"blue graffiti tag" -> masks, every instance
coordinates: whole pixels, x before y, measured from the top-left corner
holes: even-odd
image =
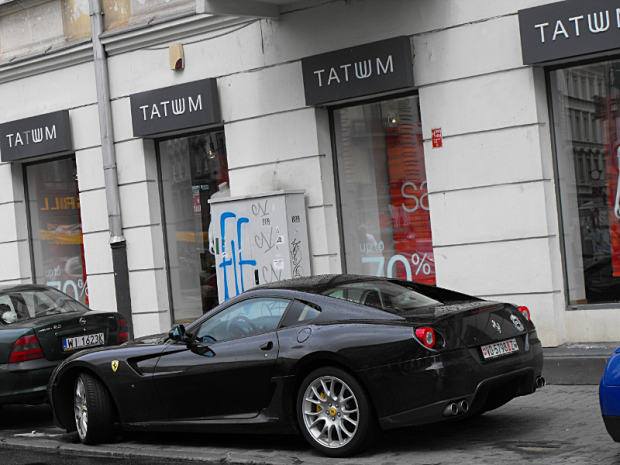
[[[221,215],[220,220],[221,229],[222,245],[222,254],[223,260],[219,267],[223,269],[224,276],[225,292],[225,300],[230,299],[228,287],[227,272],[227,267],[233,264],[232,258],[227,260],[225,253],[226,253],[225,246],[225,223],[227,219],[232,218],[236,218],[235,214],[231,212],[226,212]],[[233,245],[233,255],[234,253],[234,243]]]
[[[222,243],[222,251],[223,259],[219,267],[223,269],[224,279],[224,287],[225,301],[230,298],[228,286],[228,280],[227,267],[232,266],[234,271],[236,296],[240,294],[239,289],[239,274],[241,282],[241,292],[245,291],[243,272],[243,266],[256,266],[256,260],[243,260],[242,249],[241,229],[242,225],[249,222],[248,218],[242,217],[237,220],[237,241],[239,256],[238,254],[239,262],[237,259],[234,240],[230,240],[231,258],[226,259],[225,250],[225,238],[226,228],[225,224],[228,219],[236,218],[235,214],[231,212],[226,212],[221,215],[220,219]]]
[[[256,260],[243,260],[241,249],[242,248],[241,235],[241,226],[245,223],[249,223],[249,218],[239,218],[237,222],[237,231],[239,250],[239,268],[241,279],[241,288],[243,293],[245,290],[244,286],[243,271],[243,266],[246,265],[256,266],[257,263]]]

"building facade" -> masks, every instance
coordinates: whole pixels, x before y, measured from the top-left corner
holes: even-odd
[[[217,253],[208,199],[262,194],[275,191],[304,190],[310,261],[306,274],[353,273],[394,277],[442,286],[488,299],[527,305],[545,346],[620,339],[620,221],[616,100],[620,87],[619,44],[605,38],[604,45],[577,42],[618,32],[620,17],[612,1],[483,0],[331,0],[222,2],[205,0],[103,1],[106,30],[100,37],[106,52],[122,229],[126,246],[132,319],[136,336],[167,331],[173,323],[193,320],[217,304]],[[117,309],[114,259],[112,253],[88,2],[75,0],[0,1],[0,156],[0,284],[43,283],[54,286],[98,310]],[[255,271],[257,283],[280,279],[277,262]],[[259,249],[272,247],[279,234],[251,237]],[[170,62],[182,45],[183,63]]]

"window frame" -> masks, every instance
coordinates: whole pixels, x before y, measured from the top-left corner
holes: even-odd
[[[334,114],[338,110],[358,106],[399,99],[416,96],[419,97],[419,93],[418,89],[403,92],[386,94],[375,97],[363,99],[358,99],[328,106],[331,143],[335,196],[335,206],[339,231],[340,257],[341,269],[343,274],[347,274],[346,253],[345,235],[341,232],[344,230],[344,216],[342,210],[340,178],[339,175],[337,143],[335,127],[335,118]]]
[[[564,295],[565,311],[600,310],[607,310],[620,309],[620,303],[592,304],[571,304],[568,290],[570,287],[568,279],[569,274],[566,259],[566,246],[564,240],[565,235],[564,224],[564,216],[562,210],[560,177],[559,174],[559,158],[556,135],[554,130],[556,122],[553,111],[552,90],[551,73],[555,71],[568,69],[573,67],[582,66],[604,62],[620,60],[620,54],[614,54],[612,55],[574,60],[544,67],[546,96],[549,122],[549,128],[556,199],[556,208],[558,216],[558,237],[560,248],[560,253],[562,272],[562,280],[564,288]],[[601,94],[602,85],[602,81],[597,80],[598,90]],[[568,95],[573,96],[568,88],[567,90]],[[603,136],[601,127],[601,129],[601,139]]]
[[[31,272],[30,280],[33,285],[47,285],[44,283],[36,283],[36,269],[34,251],[34,246],[31,215],[29,185],[28,181],[27,168],[31,166],[70,159],[73,159],[76,165],[76,175],[79,180],[79,174],[77,171],[77,161],[76,152],[72,153],[29,161],[25,162],[21,162],[22,176],[26,217],[26,223],[28,239],[28,244]],[[75,180],[78,184],[77,194],[79,198],[81,192],[79,188],[79,181]],[[86,252],[84,247],[82,250],[84,263]],[[83,304],[84,305],[90,309],[89,305]],[[80,223],[81,225],[81,216]]]
[[[158,138],[152,138],[154,146],[156,158],[157,182],[160,208],[160,212],[164,257],[164,268],[166,279],[166,285],[168,296],[169,315],[171,327],[176,325],[174,316],[175,312],[174,304],[173,300],[172,283],[170,271],[170,263],[165,205],[164,198],[164,190],[160,147],[160,143],[176,139],[187,138],[220,131],[225,131],[224,124],[211,127],[195,131],[181,133]],[[191,325],[203,317],[201,316],[196,319]],[[228,150],[226,156],[228,160]],[[202,316],[208,315],[209,311],[208,313]]]

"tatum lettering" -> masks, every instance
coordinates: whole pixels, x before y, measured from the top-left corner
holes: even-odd
[[[324,84],[328,86],[335,84],[339,84],[350,81],[350,77],[349,68],[353,66],[355,78],[359,80],[368,78],[372,76],[374,68],[373,64],[373,60],[369,59],[360,62],[344,64],[337,67],[333,67],[328,71],[324,69],[317,70],[313,72],[317,77],[317,82],[319,87],[323,87]],[[393,58],[390,54],[384,62],[381,58],[376,58],[376,75],[394,73]],[[328,73],[326,84],[323,77],[323,73]]]
[[[165,118],[169,116],[169,106],[173,115],[180,115],[188,111],[189,113],[201,111],[203,110],[201,93],[194,99],[190,96],[177,99],[164,101],[150,105],[144,105],[139,107],[142,111],[143,120],[147,122],[147,118],[151,120],[158,118]]]
[[[6,135],[9,144],[9,148],[20,146],[29,145],[31,141],[35,144],[41,143],[44,139],[43,136],[45,133],[45,140],[52,140],[57,138],[56,128],[55,124],[50,128],[46,126],[45,129],[41,128],[35,128],[33,129]]]

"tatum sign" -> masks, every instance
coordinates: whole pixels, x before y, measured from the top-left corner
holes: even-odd
[[[532,64],[593,53],[602,52],[620,48],[620,0],[568,0],[519,11],[519,17],[523,59],[523,64]]]
[[[315,105],[369,95],[382,92],[413,87],[413,69],[410,39],[405,36],[396,38],[336,51],[303,59],[302,64],[306,103],[308,105]]]
[[[56,112],[10,122],[0,125],[0,142],[1,158],[3,162],[19,160],[45,155],[67,152],[72,150],[72,143],[68,110]]]
[[[221,122],[216,79],[207,79],[174,86],[163,88],[132,95],[130,97],[133,129],[133,133],[135,137],[154,135],[183,129],[199,127]]]

